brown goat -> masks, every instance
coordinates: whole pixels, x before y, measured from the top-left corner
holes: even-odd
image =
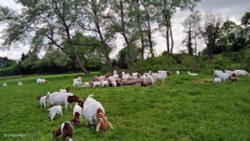
[[[52,136],[55,138],[61,135],[62,135],[62,140],[65,141],[66,141],[66,138],[69,138],[69,141],[72,141],[73,139],[73,127],[71,123],[67,121],[67,122],[62,123],[60,128],[56,130],[53,130],[52,132]]]
[[[112,125],[109,121],[108,123],[107,116],[106,118],[102,109],[98,108],[96,114],[96,116],[98,120],[98,122],[96,126],[96,130],[97,132],[102,131],[100,132],[105,132],[109,129],[111,129],[109,128],[113,129]]]

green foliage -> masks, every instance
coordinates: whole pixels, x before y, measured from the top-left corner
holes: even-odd
[[[70,70],[71,70],[75,67],[73,66],[72,65],[72,61],[62,52],[58,50],[52,50],[48,52],[47,52],[44,57],[40,60],[38,66],[39,64],[39,72],[48,72],[53,73],[64,72]]]
[[[118,57],[118,66],[121,68],[127,68],[128,66],[128,60],[129,62],[128,55],[128,48],[126,47],[122,49],[121,49],[119,53],[118,54],[117,59]],[[137,58],[139,55],[139,48],[137,46],[133,45],[130,49],[131,49],[131,56],[130,60],[133,62],[135,62],[139,59]]]
[[[185,71],[188,70],[198,72],[202,70],[207,70],[220,69],[224,70],[226,69],[230,70],[237,69],[243,69],[250,70],[249,67],[250,52],[250,49],[245,49],[240,52],[228,53],[216,55],[212,58],[206,57],[208,56],[190,56],[186,54],[178,54],[173,56],[165,55],[160,56],[153,58],[149,58],[146,60],[139,60],[138,62],[134,63],[131,69],[130,68],[131,71],[146,72],[150,70],[153,71],[164,70],[168,70],[172,71],[181,70]]]
[[[11,60],[6,57],[0,57],[0,68],[3,68],[8,67],[16,63],[15,62],[14,60]]]
[[[250,17],[250,12],[248,11],[249,12],[245,12],[245,13],[241,19],[241,23],[246,26],[249,25]]]

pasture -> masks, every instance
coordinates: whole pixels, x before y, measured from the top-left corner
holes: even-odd
[[[183,74],[179,76],[173,75],[167,78],[164,84],[160,83],[147,87],[133,86],[110,88],[71,88],[72,93],[84,99],[93,92],[95,99],[101,102],[106,110],[106,114],[109,120],[113,124],[114,129],[109,131],[104,134],[100,133],[96,133],[94,129],[86,127],[84,122],[80,125],[74,127],[74,141],[112,141],[158,141],[179,140],[183,141],[196,140],[218,140],[233,141],[250,140],[250,77],[241,77],[238,82],[230,83],[214,84],[210,82],[212,80],[211,73],[203,73],[198,76],[190,76]],[[52,122],[48,120],[48,114],[47,109],[40,108],[35,96],[40,95],[46,95],[47,91],[52,92],[65,87],[72,86],[72,79],[76,78],[77,74],[65,74],[61,75],[31,76],[0,80],[1,87],[0,88],[0,140],[7,141],[48,141],[52,140],[51,131],[59,128],[62,122],[72,119],[72,109],[65,111],[63,117],[58,118]],[[39,77],[48,79],[50,83],[43,85],[37,85],[34,80]],[[92,75],[82,77],[84,82],[90,80]],[[17,83],[21,80],[25,85],[18,88]],[[5,88],[1,86],[6,81],[9,86]]]

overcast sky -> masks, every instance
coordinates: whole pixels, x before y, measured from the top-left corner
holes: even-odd
[[[246,11],[250,11],[250,0],[202,0],[202,2],[198,4],[197,9],[201,11],[203,13],[207,13],[207,12],[216,14],[220,15],[223,19],[224,21],[229,19],[236,22],[236,23],[240,23],[240,19]],[[178,52],[180,50],[185,49],[185,46],[181,43],[184,37],[185,37],[184,30],[182,24],[185,18],[188,16],[189,12],[187,11],[180,11],[175,14],[173,20],[172,18],[173,32],[175,45],[174,48],[174,52]],[[28,46],[23,46],[25,47],[13,48],[9,50],[0,50],[0,56],[3,57],[7,56],[8,58],[15,59],[20,59],[22,53],[24,53],[28,52],[29,48]],[[166,50],[165,39],[158,34],[160,33],[156,33],[153,37],[156,42],[157,42],[156,47],[156,51],[157,55],[161,53],[162,51]],[[20,6],[16,4],[11,0],[0,0],[0,5],[3,6],[8,6],[14,9],[20,9]],[[113,52],[110,57],[114,57],[117,53],[119,49],[123,47],[123,42],[119,41],[116,46],[117,46],[117,50],[113,51]],[[5,26],[2,24],[0,24],[0,30],[2,30]],[[201,47],[204,47],[204,45],[200,44]],[[3,42],[0,38],[0,43]],[[2,46],[1,43],[0,46]]]

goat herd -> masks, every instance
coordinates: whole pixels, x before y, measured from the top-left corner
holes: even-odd
[[[69,88],[64,89],[60,89],[59,91],[51,93],[48,92],[46,96],[37,96],[37,99],[42,107],[48,107],[48,118],[52,121],[58,115],[63,116],[62,104],[63,106],[64,104],[66,112],[68,107],[75,102],[76,103],[73,109],[72,118],[71,120],[62,123],[60,127],[56,130],[53,130],[52,133],[53,137],[57,137],[61,135],[63,140],[66,140],[67,137],[69,140],[73,140],[73,124],[80,124],[82,118],[84,116],[86,125],[91,125],[92,127],[95,122],[97,127],[95,127],[97,132],[105,132],[108,130],[113,128],[111,123],[107,119],[105,115],[105,110],[102,104],[93,98],[93,94],[89,95],[85,100],[81,99],[77,96],[69,92]],[[171,72],[162,70],[160,70],[157,72],[149,72],[142,75],[136,72],[130,74],[123,72],[119,75],[115,69],[111,75],[111,73],[101,76],[94,76],[92,80],[88,82],[82,82],[82,79],[79,77],[73,80],[73,87],[86,87],[90,88],[99,87],[107,87],[128,86],[132,85],[147,86],[155,84],[156,81],[160,81],[164,82],[167,76],[171,75]],[[237,81],[239,76],[246,76],[250,74],[247,71],[243,70],[236,70],[232,71],[226,70],[224,72],[220,70],[214,70],[214,76],[213,83],[218,83],[228,81]],[[47,83],[47,79],[37,79],[36,82],[38,84],[43,84]],[[191,76],[196,76],[199,74],[188,71],[187,70],[187,74]],[[17,86],[23,86],[23,82],[18,82]],[[2,87],[6,87],[9,85],[5,82]],[[181,75],[180,71],[176,71],[176,75]]]

